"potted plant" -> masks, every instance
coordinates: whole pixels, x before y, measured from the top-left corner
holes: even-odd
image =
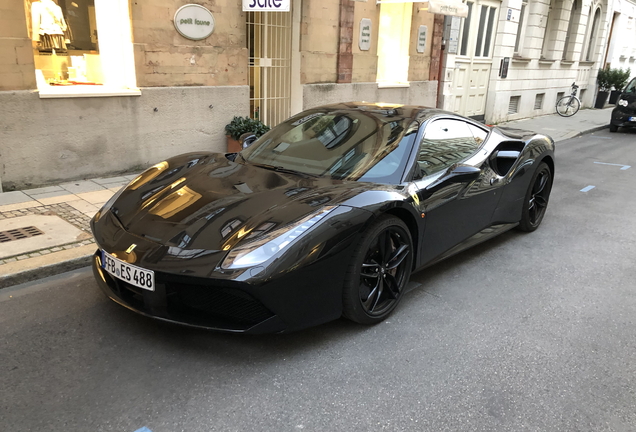
[[[609,66],[598,70],[597,81],[598,86],[598,90],[595,104],[594,108],[600,109],[604,107],[608,98],[611,87],[610,78],[611,74]]]
[[[611,83],[614,88],[611,92],[609,100],[609,103],[615,105],[623,89],[627,83],[631,75],[631,69],[624,70],[621,68],[615,68],[611,70]]]
[[[243,147],[241,137],[247,134],[259,137],[271,129],[259,120],[248,117],[244,117],[234,116],[231,122],[225,126],[225,130],[227,138],[227,151],[231,153],[239,152]]]

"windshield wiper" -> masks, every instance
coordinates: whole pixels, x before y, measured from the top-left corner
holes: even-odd
[[[266,169],[278,172],[284,173],[293,174],[306,177],[320,177],[319,175],[306,173],[286,168],[285,167],[259,163],[249,162],[252,165]]]

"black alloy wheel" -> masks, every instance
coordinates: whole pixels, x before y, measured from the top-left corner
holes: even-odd
[[[522,216],[519,226],[520,231],[532,232],[538,228],[546,212],[552,185],[552,174],[547,164],[542,162],[534,173],[528,190],[525,198]]]
[[[383,216],[364,234],[354,254],[354,258],[346,277],[343,295],[343,315],[356,322],[364,324],[374,324],[383,320],[396,308],[404,293],[404,289],[409,280],[413,261],[413,252],[412,241],[408,228],[399,218],[392,216]]]

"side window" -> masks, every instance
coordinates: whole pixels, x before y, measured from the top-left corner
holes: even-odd
[[[476,142],[478,146],[481,146],[485,140],[488,135],[488,132],[481,128],[473,125],[472,124],[468,124],[468,126],[471,131]]]
[[[433,120],[433,122],[427,125],[423,138],[420,144],[418,159],[419,166],[424,176],[433,174],[446,169],[452,165],[461,161],[472,155],[480,146],[485,136],[481,139],[476,139],[468,124],[462,120],[445,119]]]

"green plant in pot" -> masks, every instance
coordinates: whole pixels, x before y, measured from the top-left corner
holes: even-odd
[[[232,153],[240,151],[243,147],[243,142],[247,137],[252,136],[259,137],[271,129],[259,120],[248,117],[244,117],[234,116],[231,122],[225,126],[225,130],[228,141],[228,146],[227,151]]]
[[[610,70],[610,82],[614,89],[611,92],[609,100],[609,104],[616,104],[617,101],[623,89],[627,83],[631,75],[631,69],[627,67],[626,71],[621,68],[614,68]]]
[[[612,85],[610,81],[611,79],[611,71],[609,67],[605,67],[607,68],[599,69],[597,77],[598,90],[595,104],[595,108],[600,109],[604,107],[608,97]]]

